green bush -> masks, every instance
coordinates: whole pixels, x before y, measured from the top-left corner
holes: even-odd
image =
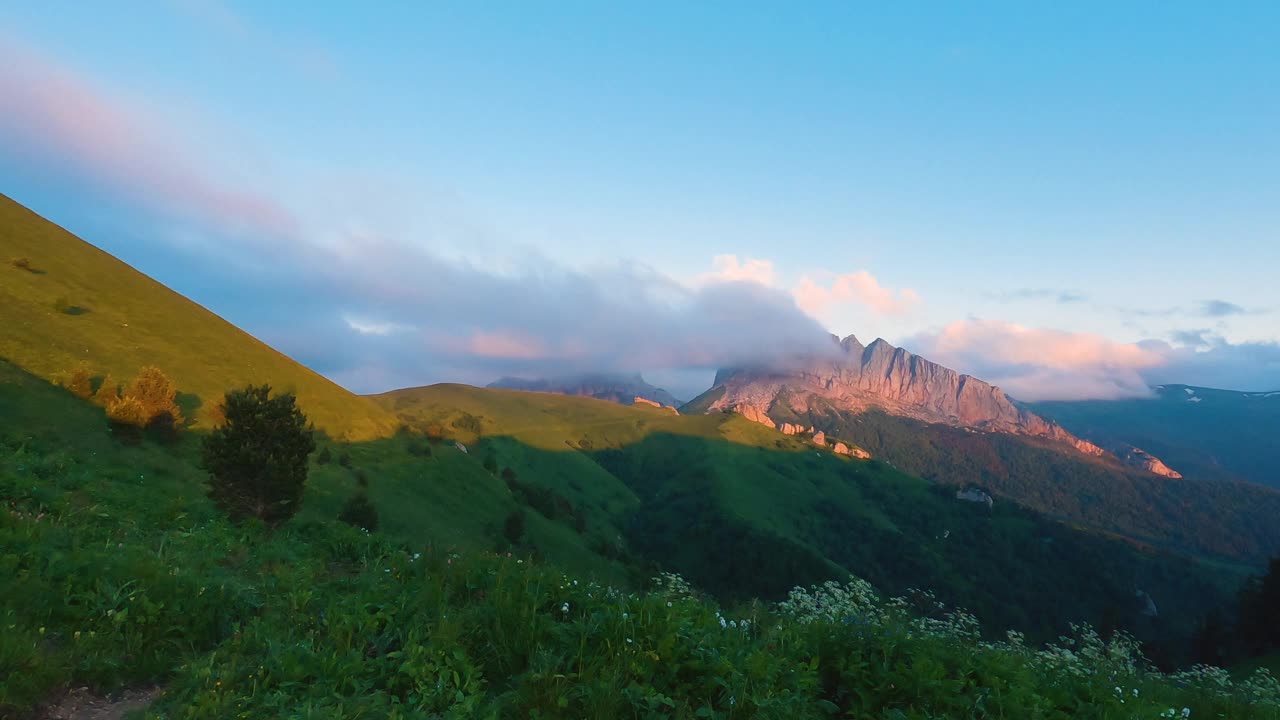
[[[365,492],[359,491],[348,500],[339,514],[338,519],[348,524],[371,532],[378,529],[378,518],[376,509]]]
[[[269,524],[276,524],[293,516],[299,508],[307,475],[307,457],[315,448],[313,435],[292,394],[278,394],[272,398],[269,386],[263,385],[227,393],[224,402],[226,422],[205,438],[202,448],[202,465],[209,474],[209,497],[233,519],[257,518]]]

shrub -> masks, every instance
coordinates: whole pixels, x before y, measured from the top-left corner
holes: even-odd
[[[347,452],[343,452],[340,456],[338,462],[339,465],[345,468],[351,468],[351,460],[350,456]]]
[[[326,446],[320,450],[316,458],[318,464],[325,465],[331,461],[331,453],[330,448]]]
[[[10,263],[13,267],[33,273],[38,272],[33,266],[29,258],[25,257],[16,257],[11,259]]]
[[[430,443],[438,445],[442,442],[444,435],[444,430],[440,425],[436,424],[427,425],[426,432],[427,438]]]
[[[149,424],[165,415],[169,416],[168,423],[177,426],[182,420],[181,413],[175,402],[176,388],[173,383],[159,368],[149,366],[143,368],[124,394],[137,400],[144,409],[146,416],[145,424]]]
[[[377,510],[364,491],[359,491],[350,498],[340,512],[338,519],[355,527],[361,528],[371,532],[376,530],[378,525]]]
[[[264,384],[230,392],[225,396],[226,423],[207,436],[202,447],[202,465],[209,474],[209,497],[233,519],[255,517],[269,524],[276,524],[294,515],[299,508],[307,475],[307,459],[315,447],[313,433],[292,394],[286,393],[272,397],[270,387]]]
[[[92,384],[92,377],[90,372],[86,366],[81,365],[69,374],[62,383],[67,390],[81,399],[88,399],[93,395]]]
[[[118,437],[130,441],[137,441],[140,437],[141,429],[147,425],[148,420],[146,410],[140,401],[130,396],[122,396],[112,401],[106,407],[106,414],[113,431]]]
[[[484,469],[491,474],[497,474],[497,464],[495,459],[491,456],[484,458],[483,465]]]
[[[511,544],[517,544],[523,536],[525,531],[525,519],[522,510],[514,510],[506,518],[504,522],[504,535]]]
[[[119,386],[109,373],[104,377],[95,393],[93,395],[92,402],[97,405],[109,410],[111,406],[120,399]]]
[[[357,485],[362,488],[368,488],[368,477],[364,470],[358,469],[355,473]]]

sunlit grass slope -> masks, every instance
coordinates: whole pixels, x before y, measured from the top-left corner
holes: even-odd
[[[0,356],[42,378],[51,379],[84,363],[95,375],[109,374],[124,384],[144,365],[156,365],[176,382],[184,409],[198,425],[208,423],[204,412],[192,409],[199,403],[207,406],[220,399],[226,390],[249,383],[269,383],[278,388],[295,392],[301,405],[319,428],[336,437],[363,440],[390,434],[394,424],[380,408],[312,372],[196,304],[0,194]]]
[[[42,717],[40,707],[71,686],[99,692],[157,684],[164,690],[146,718],[298,717],[785,718],[869,717],[1072,718],[1172,717],[1186,707],[1191,716],[1276,719],[1277,688],[1267,675],[1233,683],[1205,670],[1166,677],[1145,667],[1123,636],[1108,644],[1089,630],[1072,633],[1074,644],[1038,651],[1022,643],[981,643],[970,618],[911,600],[886,602],[861,582],[793,594],[788,602],[721,606],[671,579],[647,595],[601,586],[583,575],[531,560],[527,553],[485,552],[475,505],[509,506],[482,465],[489,439],[473,440],[466,452],[410,434],[352,445],[324,442],[331,461],[313,466],[302,514],[275,530],[228,523],[205,497],[192,456],[199,433],[189,433],[173,445],[122,444],[109,433],[101,410],[0,361],[0,628],[0,718]],[[656,433],[593,455],[635,484],[642,508],[656,493],[705,482],[710,463],[725,469],[711,484],[731,492],[732,476],[750,471],[749,453],[775,473],[754,478],[799,495],[789,464],[835,483],[833,468],[874,468],[810,451],[789,453],[692,434]],[[960,521],[918,485],[905,496],[875,485],[872,473],[859,496],[886,511],[882,529],[907,531],[907,519],[922,512],[928,524]],[[366,533],[333,520],[330,499],[345,497],[363,471],[389,533]],[[713,562],[738,561],[738,549],[703,546]],[[433,530],[478,544],[476,551],[430,539]],[[966,530],[965,544],[991,543],[978,520]],[[1012,512],[990,518],[1008,527],[1027,520]],[[1026,535],[1013,532],[1002,545],[1015,552]],[[755,432],[728,417],[725,431]],[[665,474],[639,483],[637,468]],[[671,521],[689,524],[673,506]],[[886,562],[912,556],[885,552]]]
[[[992,511],[955,499],[954,491],[899,472],[883,462],[851,460],[732,414],[682,416],[651,407],[626,407],[593,399],[452,385],[394,391],[376,398],[409,428],[463,439],[473,455],[513,469],[521,481],[550,489],[581,509],[601,538],[622,537],[631,556],[679,572],[720,597],[777,597],[793,584],[815,582],[853,572],[895,593],[914,587],[932,588],[949,602],[972,608],[990,627],[1016,627],[1041,637],[1053,637],[1070,621],[1111,619],[1152,639],[1165,638],[1172,647],[1187,637],[1197,614],[1223,598],[1238,578],[1189,561],[1136,551],[1121,542],[1052,522],[1007,502],[998,502]],[[1142,618],[1133,600],[1135,585],[1160,597],[1160,620]],[[608,548],[591,539],[588,546],[608,556]]]

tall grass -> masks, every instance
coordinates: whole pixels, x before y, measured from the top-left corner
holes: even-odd
[[[754,603],[723,609],[670,575],[643,594],[621,592],[518,557],[405,546],[335,521],[297,520],[274,532],[255,525],[235,526],[217,516],[202,498],[155,492],[165,478],[119,472],[108,478],[66,453],[9,443],[0,454],[0,706],[8,717],[25,717],[64,687],[86,684],[100,690],[159,681],[166,690],[149,717],[188,718],[362,717],[765,718],[891,717],[1120,718],[1166,716],[1280,718],[1280,688],[1264,673],[1244,684],[1209,669],[1166,676],[1151,670],[1123,635],[1105,642],[1086,628],[1048,648],[1029,648],[1014,634],[1007,642],[983,642],[968,615],[939,607],[925,595],[886,601],[860,581],[797,590],[781,605]]]

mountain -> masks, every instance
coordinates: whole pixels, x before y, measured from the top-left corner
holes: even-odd
[[[629,405],[634,403],[638,398],[673,409],[684,404],[665,390],[647,383],[640,374],[628,375],[606,374],[582,374],[556,378],[526,379],[511,377],[504,377],[488,385],[489,388],[551,393],[565,395],[588,397]]]
[[[660,568],[678,572],[696,585],[726,599],[777,598],[795,584],[814,583],[851,572],[895,593],[926,586],[948,601],[971,609],[990,627],[1015,626],[1038,637],[1052,637],[1070,619],[1088,618],[1099,624],[1117,623],[1155,642],[1185,638],[1197,614],[1221,599],[1238,572],[1204,564],[1061,523],[1010,502],[974,503],[956,489],[914,477],[883,462],[859,460],[815,448],[809,437],[785,434],[735,413],[678,415],[647,406],[628,407],[597,399],[452,385],[395,390],[375,397],[409,431],[459,441],[477,464],[486,463],[500,476],[510,476],[514,494],[530,502],[528,516],[560,525],[565,533],[545,533],[547,558],[585,568],[606,558],[651,575]],[[1135,599],[1136,588],[1153,595],[1161,617],[1153,621]],[[1228,523],[1228,534],[1258,533],[1257,522]],[[593,559],[569,543],[576,537],[597,556]]]
[[[802,358],[779,366],[724,369],[718,372],[712,389],[689,405],[689,411],[732,410],[767,420],[769,413],[779,406],[804,415],[816,399],[847,412],[860,413],[876,408],[890,414],[930,422],[1048,440],[1088,456],[1100,457],[1109,454],[1102,447],[1073,435],[1057,424],[1015,404],[999,388],[968,375],[963,375],[879,339],[864,347],[853,334],[841,340],[833,335],[836,351],[830,355]],[[1146,453],[1135,453],[1125,447],[1117,457],[1156,474],[1174,478],[1180,475]]]
[[[273,349],[205,309],[0,194],[0,338],[0,357],[48,381],[83,364],[98,377],[109,374],[118,382],[127,383],[143,365],[156,365],[177,384],[183,415],[197,427],[207,424],[206,406],[219,401],[226,390],[250,383],[270,383],[274,388],[292,390],[318,427],[336,437],[366,439],[389,434],[395,429],[388,414],[372,402],[351,393]]]
[[[1280,488],[1280,444],[1276,440],[1276,428],[1280,426],[1280,392],[1241,392],[1173,384],[1155,387],[1150,398],[1064,402],[1041,402],[1032,406],[1036,411],[1061,423],[1075,433],[1099,443],[1123,443],[1142,447],[1161,457],[1190,477],[1210,479],[1241,479]]]
[[[876,413],[836,414],[827,395],[813,394],[804,419],[786,402],[768,408],[774,419],[865,446],[878,459],[860,460],[817,446],[807,433],[788,435],[732,412],[682,416],[664,409],[552,394],[441,385],[360,398],[338,388],[179,295],[10,202],[0,206],[0,251],[9,256],[1,285],[0,438],[0,502],[65,498],[109,537],[119,521],[114,515],[82,512],[81,488],[129,499],[158,538],[211,515],[198,458],[203,419],[165,446],[145,439],[130,447],[111,435],[101,409],[48,382],[79,361],[126,378],[142,364],[156,364],[172,377],[190,405],[240,384],[268,382],[296,391],[302,410],[328,432],[312,461],[300,524],[331,522],[353,495],[366,495],[378,511],[379,531],[398,541],[462,550],[519,552],[607,582],[636,588],[665,568],[724,599],[778,598],[793,586],[856,574],[895,594],[924,586],[945,602],[969,608],[994,632],[1009,627],[1051,640],[1075,620],[1128,629],[1154,641],[1180,644],[1204,612],[1224,602],[1244,567],[1277,547],[1277,493],[1215,482],[1216,493],[1131,470],[1125,476],[1114,461],[1068,448],[1055,436],[982,432],[948,424],[874,425]],[[962,435],[959,455],[924,456],[938,429]],[[962,445],[964,439],[1009,439],[1013,449]],[[913,452],[944,468],[945,478],[927,463],[911,465]],[[995,456],[1004,466],[963,467]],[[1153,616],[1139,590],[1159,607]],[[1061,476],[1034,476],[1039,467]]]

